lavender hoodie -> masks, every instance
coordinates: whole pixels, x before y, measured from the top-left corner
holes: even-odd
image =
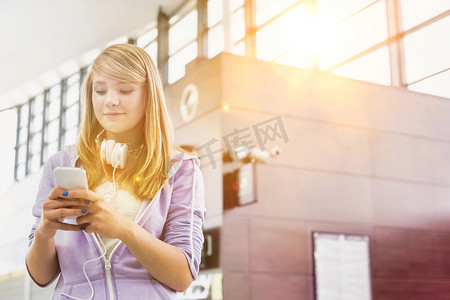
[[[153,199],[144,201],[137,215],[135,222],[163,241],[179,248],[185,253],[193,278],[197,278],[201,256],[201,250],[204,239],[202,231],[205,210],[204,195],[204,183],[202,174],[199,168],[200,161],[197,157],[173,150],[171,157],[172,166],[169,172],[169,179],[166,183],[167,189],[161,188]],[[103,258],[86,264],[86,271],[94,290],[93,299],[176,299],[176,292],[153,278],[142,266],[123,243],[119,242],[112,252],[109,261]],[[75,232],[58,230],[54,239],[61,271],[55,290],[51,299],[70,299],[60,293],[64,293],[77,298],[88,299],[91,295],[91,288],[83,273],[83,264],[87,261],[100,256],[102,252],[94,236],[83,231]],[[34,237],[34,231],[40,220],[43,203],[54,186],[53,169],[59,166],[74,166],[78,157],[75,146],[71,145],[50,157],[45,164],[37,196],[36,203],[33,208],[33,215],[37,218],[29,236],[30,245]],[[52,281],[57,278],[58,273]]]

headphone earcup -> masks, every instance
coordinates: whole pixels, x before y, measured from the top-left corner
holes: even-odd
[[[118,163],[121,161],[122,151],[123,153],[123,148],[121,144],[120,143],[116,143],[114,146],[112,153],[111,161],[111,165],[115,167],[117,163]]]
[[[120,159],[120,168],[123,169],[124,169],[127,161],[128,147],[128,145],[126,144],[121,144],[121,151],[119,156],[118,157],[119,161]]]
[[[101,150],[100,152],[101,160],[104,164],[105,163],[107,162],[106,157],[106,148],[107,140],[103,140],[101,144],[100,150]]]
[[[112,140],[107,140],[106,143],[106,149],[105,153],[106,161],[108,164],[112,164],[112,157],[113,149],[115,145],[115,142]]]
[[[100,152],[102,162],[108,163],[114,167],[119,163],[119,167],[123,169],[125,167],[127,159],[128,145],[126,144],[117,143],[113,140],[103,140],[100,148],[101,154]]]

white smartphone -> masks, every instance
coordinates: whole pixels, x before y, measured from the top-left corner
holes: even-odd
[[[88,189],[87,177],[86,176],[86,171],[80,168],[72,167],[57,167],[53,170],[55,183],[56,187],[69,190],[73,190]],[[77,216],[69,216],[65,218],[65,222],[67,219],[72,220],[76,220]]]

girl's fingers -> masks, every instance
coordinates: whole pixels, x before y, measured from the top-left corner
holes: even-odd
[[[78,217],[77,217],[76,221],[78,225],[83,224],[89,224],[92,219],[91,220],[91,216],[87,215],[82,216]]]
[[[93,202],[99,200],[99,196],[95,193],[89,190],[65,190],[57,188],[56,187],[54,193],[55,193],[54,197],[58,198],[71,199],[83,199],[83,201],[89,201]],[[52,192],[53,194],[53,189]]]
[[[52,191],[49,195],[47,201],[44,202],[44,209],[54,209],[58,208],[67,207],[82,206],[80,207],[90,206],[92,203],[92,201],[84,199],[65,197],[58,197],[64,193],[64,190],[58,189],[56,188],[52,190]]]
[[[53,202],[46,207],[50,209],[66,208],[83,207],[83,208],[91,206],[91,202],[87,203],[88,202],[84,199],[67,199],[60,198],[50,201]]]
[[[87,209],[71,208],[59,208],[48,212],[47,215],[50,219],[54,220],[58,220],[58,221],[66,217],[74,216],[77,217],[85,215],[88,211]]]

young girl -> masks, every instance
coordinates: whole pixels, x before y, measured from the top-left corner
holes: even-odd
[[[52,299],[176,299],[176,291],[185,291],[196,277],[199,269],[203,239],[202,227],[205,209],[204,198],[204,184],[198,158],[175,146],[173,139],[174,134],[164,97],[162,84],[157,69],[148,54],[138,47],[126,44],[109,46],[96,59],[84,82],[83,95],[85,110],[80,134],[76,146],[69,146],[49,158],[45,164],[33,212],[36,219],[30,234],[30,247],[25,261],[29,274],[38,285],[44,287],[51,283],[60,275]],[[86,170],[89,190],[65,190],[55,187],[53,169],[60,166],[81,168]],[[64,221],[70,216],[77,217],[75,222]]]

